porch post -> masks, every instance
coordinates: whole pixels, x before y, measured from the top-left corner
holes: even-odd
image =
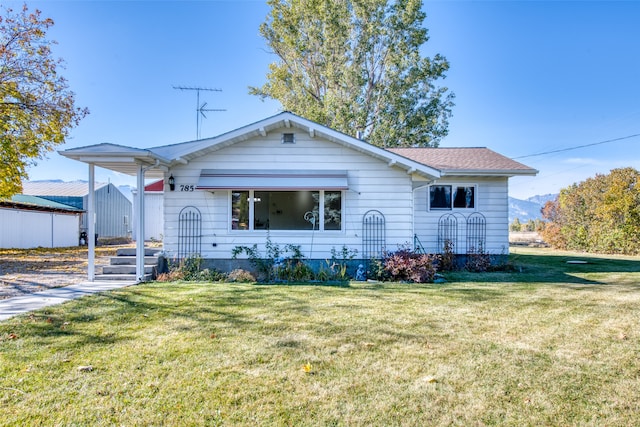
[[[137,195],[138,199],[136,215],[135,217],[137,234],[136,239],[136,274],[137,282],[141,282],[144,281],[145,250],[144,247],[145,242],[144,213],[144,186],[145,178],[144,180],[145,169],[142,164],[139,164],[137,174]]]
[[[88,280],[92,283],[95,279],[95,210],[95,164],[89,163],[88,194],[87,221],[87,234],[88,256]]]

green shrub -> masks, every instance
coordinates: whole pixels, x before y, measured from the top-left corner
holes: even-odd
[[[185,281],[204,281],[208,282],[223,281],[227,278],[225,274],[217,270],[203,269],[201,271],[202,259],[199,255],[192,255],[177,261],[175,260],[169,263],[169,272],[160,274],[156,279],[157,281],[166,282],[182,280]]]
[[[240,255],[244,253],[258,273],[258,279],[267,282],[272,282],[275,280],[292,280],[288,277],[293,277],[304,276],[304,269],[298,264],[305,264],[302,261],[304,257],[298,245],[287,244],[282,250],[278,244],[271,241],[270,236],[267,236],[265,247],[265,256],[261,254],[256,243],[252,246],[236,246],[232,251],[232,258],[235,259]],[[295,280],[309,280],[307,279],[292,279]],[[281,278],[286,277],[286,279]]]

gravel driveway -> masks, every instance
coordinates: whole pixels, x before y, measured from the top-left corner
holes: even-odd
[[[72,248],[59,248],[47,249],[43,248],[29,249],[0,249],[0,300],[53,288],[62,287],[82,282],[87,280],[87,266],[88,252],[86,247],[74,247]],[[110,246],[96,248],[96,271],[100,272],[102,266],[108,265],[110,256],[115,255],[117,247],[131,247],[129,246]]]

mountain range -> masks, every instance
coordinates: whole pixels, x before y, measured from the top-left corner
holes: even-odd
[[[541,209],[547,201],[551,201],[557,199],[557,194],[547,194],[545,195],[538,195],[530,197],[525,200],[518,199],[511,197],[508,198],[509,208],[509,224],[517,217],[522,224],[531,220],[542,219]]]

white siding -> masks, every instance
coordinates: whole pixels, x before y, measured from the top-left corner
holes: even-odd
[[[188,165],[174,167],[170,172],[176,180],[176,192],[165,192],[165,216],[164,247],[170,257],[176,256],[178,245],[178,218],[180,210],[186,206],[196,206],[202,214],[202,257],[207,258],[229,259],[233,248],[239,245],[252,245],[256,242],[263,251],[267,235],[267,231],[254,231],[230,230],[230,202],[229,191],[201,191],[185,192],[179,191],[181,185],[197,185],[201,169],[318,170],[347,170],[349,189],[344,192],[343,231],[283,231],[271,230],[269,234],[272,241],[281,245],[290,244],[300,245],[305,256],[316,259],[326,259],[331,257],[331,249],[340,250],[343,245],[362,253],[362,220],[365,213],[373,208],[385,215],[387,248],[394,250],[399,245],[412,242],[413,206],[411,177],[404,171],[364,154],[318,137],[312,138],[306,133],[296,131],[296,144],[281,144],[281,134],[292,129],[283,129],[279,132],[271,132],[264,138],[253,138],[233,145],[191,161]]]
[[[64,214],[49,212],[0,208],[0,248],[24,248],[47,247],[47,248],[77,246],[79,242],[79,229],[80,223],[79,214]]]
[[[163,202],[164,192],[145,192],[145,236],[145,240],[162,240],[164,231],[164,200]],[[137,191],[133,191],[133,210],[132,217],[130,221],[133,232],[132,236],[133,240],[137,240],[137,233],[135,217],[138,208]]]
[[[471,213],[478,212],[486,216],[486,225],[487,242],[485,250],[492,254],[508,254],[508,206],[507,202],[508,184],[508,179],[504,177],[489,178],[483,177],[473,178],[466,177],[459,179],[441,179],[433,184],[440,185],[465,186],[476,185],[476,191],[475,209],[428,210],[428,196],[429,186],[414,190],[415,200],[415,232],[427,252],[434,253],[440,252],[441,248],[437,248],[438,221],[444,215],[450,213],[455,214],[458,220],[458,244],[457,253],[464,253],[466,249],[466,232],[465,221]]]

